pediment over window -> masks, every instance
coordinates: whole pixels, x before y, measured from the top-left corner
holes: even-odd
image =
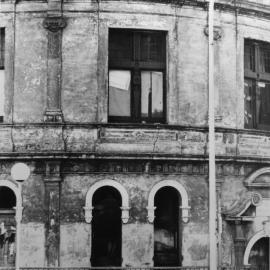
[[[248,187],[264,187],[262,188],[269,187],[270,189],[270,167],[266,167],[258,170],[251,174],[245,181],[245,185]]]
[[[241,196],[239,200],[234,203],[228,208],[222,210],[222,214],[224,215],[226,220],[230,221],[237,220],[248,221],[252,221],[256,216],[256,207],[261,204],[262,198],[260,194],[255,192],[246,192]]]

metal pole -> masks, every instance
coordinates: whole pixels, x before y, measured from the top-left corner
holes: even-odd
[[[209,147],[209,229],[210,251],[209,257],[210,263],[210,270],[217,270],[217,250],[216,227],[216,211],[217,207],[216,202],[216,192],[215,169],[215,111],[214,86],[214,41],[213,37],[214,23],[214,0],[209,0],[208,11],[208,33],[209,37],[208,42],[208,52],[209,56],[208,69],[209,74],[208,75],[209,98],[208,102],[209,106],[209,141],[208,139]]]
[[[22,210],[23,210],[22,203],[22,199],[17,199],[16,214],[16,257],[15,266],[16,270],[19,270],[20,268],[20,244],[21,232],[21,228]],[[22,197],[22,183],[18,181],[18,185],[19,193],[20,198]]]

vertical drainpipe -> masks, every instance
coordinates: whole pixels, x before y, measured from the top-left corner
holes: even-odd
[[[209,128],[209,135],[208,139],[209,147],[209,235],[210,247],[209,262],[210,270],[217,270],[217,250],[216,227],[216,211],[217,207],[216,203],[216,199],[215,162],[215,125],[214,86],[214,39],[213,35],[214,27],[214,0],[208,0],[208,63],[208,98],[209,98],[208,102]]]

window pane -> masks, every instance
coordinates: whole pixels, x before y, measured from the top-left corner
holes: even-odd
[[[270,73],[270,46],[268,47],[269,46],[264,46],[260,48],[260,72],[263,72]]]
[[[244,61],[245,69],[248,69],[254,71],[255,67],[255,53],[254,46],[250,44],[245,44],[244,57]]]
[[[150,71],[143,71],[141,74],[141,111],[142,117],[161,118],[163,115],[163,74],[162,72]]]
[[[110,70],[109,73],[109,115],[112,116],[130,116],[130,91],[131,73],[130,71],[120,70]]]
[[[257,93],[256,101],[256,105],[257,123],[259,123],[261,125],[270,125],[270,83],[263,82],[259,82],[258,85],[258,89],[259,93]]]
[[[164,42],[164,35],[161,33],[142,33],[141,36],[141,41],[140,50],[141,60],[144,61],[163,61],[165,53],[164,54],[165,49]]]
[[[132,32],[123,31],[115,30],[110,30],[109,39],[109,57],[111,61],[114,60],[132,60],[133,54],[132,55],[133,47],[133,36]]]
[[[5,72],[4,70],[0,70],[0,123],[1,121],[1,116],[5,115],[4,114],[4,72]]]
[[[0,28],[0,69],[4,69],[4,64],[5,60],[4,62],[5,54],[5,30],[4,28]]]
[[[255,85],[255,81],[250,79],[245,79],[244,85],[245,85],[244,91],[245,111],[244,115],[245,119],[245,127],[248,128],[253,128],[254,118],[253,107],[254,101],[255,103],[254,96],[255,96],[254,94],[256,89]]]

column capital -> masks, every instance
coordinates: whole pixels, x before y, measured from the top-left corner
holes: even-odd
[[[61,30],[66,27],[67,24],[65,18],[61,16],[53,17],[48,16],[48,17],[45,18],[43,22],[43,27],[51,32],[57,32]]]
[[[44,182],[47,183],[57,183],[61,182],[62,178],[61,177],[61,162],[59,161],[47,161],[45,165],[45,173]]]

